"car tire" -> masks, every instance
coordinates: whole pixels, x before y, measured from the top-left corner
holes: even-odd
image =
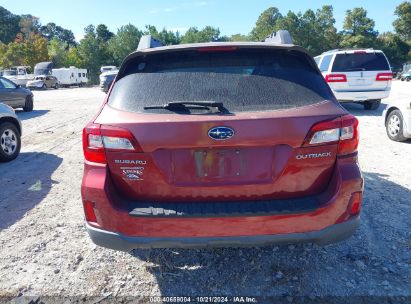
[[[16,158],[20,152],[21,144],[21,138],[20,133],[17,128],[14,124],[9,122],[4,123],[0,124],[0,162],[7,162],[12,160]]]
[[[31,96],[27,96],[25,101],[25,105],[24,105],[23,109],[25,112],[29,112],[33,110],[33,98]]]
[[[406,77],[406,81],[409,82],[410,81],[410,77]]]
[[[403,117],[400,110],[392,110],[394,111],[390,112],[387,118],[386,123],[386,131],[388,136],[391,140],[400,142],[408,140],[407,139],[407,138],[403,136]]]
[[[368,110],[377,110],[379,107],[381,103],[381,100],[368,100],[363,103],[365,109]]]
[[[59,88],[59,84],[57,82],[54,87],[54,89],[58,89]]]

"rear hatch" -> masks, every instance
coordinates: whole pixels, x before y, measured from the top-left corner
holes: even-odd
[[[336,54],[331,71],[332,74],[345,75],[345,81],[339,81],[331,82],[330,84],[333,89],[338,92],[350,91],[351,92],[384,91],[389,87],[392,76],[389,64],[384,54],[380,51],[366,50],[368,51],[352,51],[344,53],[340,53]]]
[[[200,48],[138,53],[126,59],[109,96],[108,102],[94,123],[104,137],[105,155],[112,180],[121,194],[132,200],[169,201],[217,201],[296,198],[321,193],[327,186],[331,178],[339,146],[341,118],[346,112],[338,105],[312,59],[299,48],[285,49],[270,47],[198,47]],[[320,142],[307,142],[307,138],[322,128],[336,129],[339,134],[322,134]],[[117,149],[118,138],[126,138]]]

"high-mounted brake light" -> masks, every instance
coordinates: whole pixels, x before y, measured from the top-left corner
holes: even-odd
[[[354,51],[354,54],[367,54],[367,52],[365,51]]]
[[[376,81],[389,81],[393,79],[393,74],[391,73],[378,73],[376,77]]]
[[[320,122],[312,126],[305,140],[303,145],[306,146],[338,143],[338,154],[341,155],[353,153],[357,150],[359,138],[358,137],[358,120],[352,115],[347,115],[331,120]]]
[[[347,78],[345,74],[329,74],[325,76],[326,83],[327,82],[347,82]]]
[[[196,50],[199,52],[229,52],[237,50],[237,47],[235,46],[213,46],[209,47],[201,47]]]
[[[142,152],[142,149],[131,133],[127,130],[121,128],[90,123],[83,130],[83,150],[85,158],[87,161],[99,163],[106,163],[106,159],[105,150],[111,150],[116,151],[127,150],[137,152]]]

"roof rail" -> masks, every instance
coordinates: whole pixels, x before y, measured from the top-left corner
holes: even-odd
[[[152,48],[159,47],[163,46],[163,44],[158,40],[154,38],[150,35],[145,35],[141,37],[141,38],[138,45],[137,50],[140,50]]]
[[[279,30],[276,32],[274,32],[270,35],[265,38],[264,42],[274,43],[281,44],[293,44],[293,42],[292,38],[290,34],[287,30]]]

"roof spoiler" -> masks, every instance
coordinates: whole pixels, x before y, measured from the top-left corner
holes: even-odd
[[[265,38],[264,42],[280,44],[293,44],[293,42],[292,38],[290,34],[287,30],[279,30],[276,32],[274,32],[270,35]]]
[[[154,38],[150,35],[145,35],[141,37],[137,49],[139,52],[140,50],[158,47],[160,47],[164,45],[158,40]]]

